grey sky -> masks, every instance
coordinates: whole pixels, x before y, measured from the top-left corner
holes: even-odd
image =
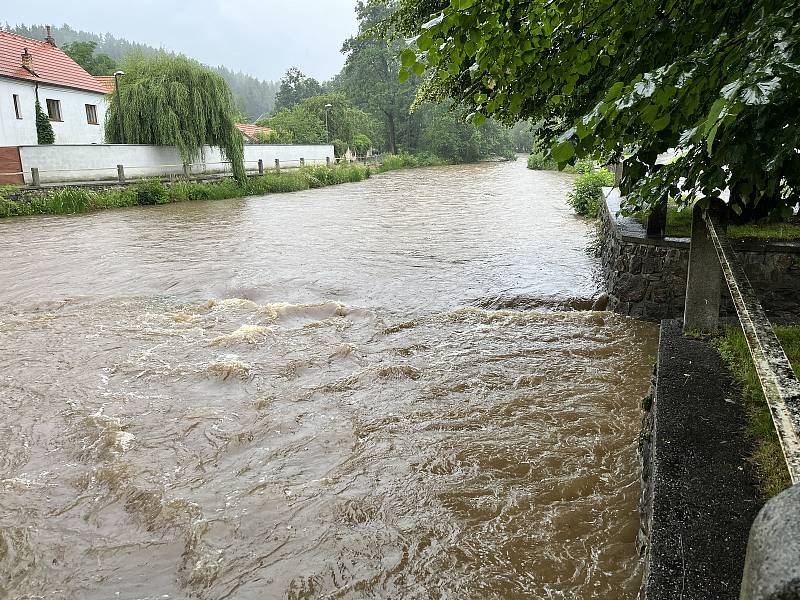
[[[278,80],[290,66],[296,66],[306,73],[322,80],[329,78],[339,71],[345,59],[340,52],[343,41],[357,31],[354,0],[198,0],[180,2],[172,0],[35,0],[7,4],[1,18],[11,24],[34,23],[68,24],[73,28],[99,33],[111,33],[116,36],[185,54],[209,65],[223,65],[233,70],[240,70],[263,79]]]

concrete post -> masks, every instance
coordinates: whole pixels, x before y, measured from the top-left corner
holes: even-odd
[[[717,331],[719,320],[721,277],[721,267],[709,230],[703,218],[703,211],[698,202],[693,209],[692,232],[685,304],[684,325],[684,332],[697,332],[709,334]]]
[[[305,166],[305,162],[304,158],[301,157],[300,160],[300,167],[304,167]]]
[[[34,167],[35,168],[31,168],[31,183],[32,187],[40,187],[40,182],[39,169]]]
[[[275,170],[278,172],[280,172],[280,161],[277,157],[275,160]]]
[[[263,159],[258,159],[258,171],[259,175],[263,175],[264,173],[264,166]]]
[[[762,509],[751,527],[745,563],[740,600],[800,600],[800,485],[795,485],[770,500]]]
[[[125,179],[124,166],[118,163],[117,167],[118,181],[121,185],[125,183]]]
[[[183,172],[184,176],[188,178],[191,174],[190,167],[188,163],[184,162],[183,165]]]
[[[623,160],[621,159],[614,165],[614,172],[615,178],[614,187],[619,188],[623,177],[624,165]]]
[[[328,157],[326,157],[326,164],[329,168],[331,164],[331,159],[328,155]]]

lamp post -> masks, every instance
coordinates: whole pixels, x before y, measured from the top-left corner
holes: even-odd
[[[331,107],[332,109],[332,104],[329,103],[325,105],[325,120],[326,128],[327,142],[330,143],[330,136],[329,125],[328,114]]]
[[[117,105],[118,115],[119,131],[121,143],[125,144],[125,138],[123,125],[122,108],[120,91],[119,82],[119,77],[125,75],[124,71],[118,70],[113,74],[115,82],[115,86],[118,106]]]

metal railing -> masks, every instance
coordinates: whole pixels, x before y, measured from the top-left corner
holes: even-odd
[[[720,296],[720,278],[724,279],[730,292],[777,434],[793,486],[772,499],[764,506],[751,527],[741,591],[741,600],[779,600],[800,599],[800,383],[744,269],[722,224],[721,217],[725,208],[719,201],[708,209],[694,208],[684,323],[684,330],[711,333],[718,328]]]

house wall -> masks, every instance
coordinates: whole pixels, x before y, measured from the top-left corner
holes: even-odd
[[[98,181],[117,178],[117,164],[124,165],[126,178],[178,175],[183,173],[182,159],[175,147],[129,144],[80,145],[28,145],[20,147],[20,155],[26,183],[30,183],[31,168],[39,168],[41,183],[52,183],[72,181]],[[259,159],[263,159],[265,170],[274,168],[276,159],[280,160],[281,166],[287,168],[299,166],[299,159],[303,158],[307,164],[325,164],[327,157],[334,158],[334,149],[332,145],[245,145],[244,155],[247,170],[255,170]],[[225,162],[219,149],[206,146],[191,168],[194,174],[227,172],[231,168]]]
[[[106,110],[106,97],[102,94],[39,84],[39,97],[43,112],[47,112],[46,99],[60,100],[61,104],[62,122],[51,121],[57,144],[102,144],[104,139],[103,127]],[[36,86],[32,83],[12,79],[0,78],[0,146],[32,145],[37,143],[35,116]],[[94,104],[97,108],[98,125],[87,124],[85,104]],[[13,101],[13,94],[19,95],[23,119],[16,119]]]
[[[14,146],[26,144],[37,144],[37,139],[35,120],[35,85],[13,80],[0,78],[0,146]],[[19,95],[23,119],[17,119],[13,101],[13,94]]]

